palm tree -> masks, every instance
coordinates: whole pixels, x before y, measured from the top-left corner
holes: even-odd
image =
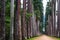
[[[58,6],[57,13],[58,19],[57,26],[58,24],[57,28],[57,33],[59,38],[60,36],[60,0],[58,2]]]
[[[14,0],[11,0],[11,5],[10,3],[11,7],[10,11],[11,15],[10,13],[11,18],[10,25],[11,25],[10,28],[10,40],[13,40],[13,31],[14,27],[13,29],[14,25]]]
[[[52,25],[52,36],[55,36],[56,32],[55,34],[55,28],[56,30],[55,25],[55,14],[56,6],[55,8],[56,4],[56,0],[52,0],[52,7],[51,5],[52,9],[52,23],[51,21]]]
[[[14,15],[15,16],[14,21],[14,40],[22,40],[21,29],[21,23],[20,12],[20,1],[22,0],[16,0],[16,7]]]
[[[28,29],[27,27],[28,31],[27,29],[28,35],[27,33],[28,38],[30,38],[32,34],[31,35],[32,31],[32,16],[30,15],[28,22]],[[28,14],[32,14],[32,3],[31,2],[33,1],[29,0],[28,1],[27,5],[28,4],[27,8],[28,8],[27,12],[28,10]]]
[[[26,0],[23,0],[23,9],[22,20],[22,36],[23,38],[22,37],[23,40],[27,39],[27,31],[26,20]]]
[[[5,40],[5,1],[7,0],[1,0],[0,3],[1,1],[0,5],[1,3],[0,8],[0,40]]]

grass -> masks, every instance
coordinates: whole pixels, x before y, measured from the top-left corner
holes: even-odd
[[[49,36],[52,38],[57,39],[55,40],[60,40],[60,38],[54,37]]]
[[[29,40],[34,40],[36,38],[29,38],[31,39],[26,39]]]
[[[56,40],[60,40],[60,38],[55,38]]]

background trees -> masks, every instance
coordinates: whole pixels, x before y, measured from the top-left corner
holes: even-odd
[[[33,0],[33,5],[34,5],[34,12],[36,17],[36,23],[38,23],[37,26],[39,26],[40,29],[40,32],[44,32],[42,31],[43,25],[42,24],[43,24],[43,3],[42,3],[42,0]],[[39,23],[38,22],[39,21]],[[39,25],[38,25],[39,24]]]
[[[11,39],[11,40],[14,40],[13,38],[15,38],[15,40],[18,40],[19,38],[21,38],[20,40],[22,40],[23,37],[25,39],[27,38],[27,36],[31,36],[29,38],[37,35],[37,31],[39,34],[40,12],[39,12],[40,10],[37,10],[37,12],[36,12],[34,7],[35,4],[33,5],[33,3],[32,3],[34,1],[28,0],[28,3],[26,2],[26,0],[23,0],[23,9],[20,6],[21,6],[21,2],[20,2],[21,0],[12,0],[10,1],[10,0],[6,0],[6,6],[3,6],[6,7],[6,16],[4,15],[4,17],[6,17],[6,21],[4,20],[6,22],[6,40]],[[26,10],[26,3],[28,4],[27,10]],[[20,12],[20,8],[23,10],[23,12],[22,11]],[[28,21],[28,25],[26,21]],[[23,15],[20,15],[20,13]],[[38,15],[37,12],[39,13]],[[0,5],[1,7],[2,5]],[[20,19],[20,17],[22,18]],[[4,11],[5,14],[5,11]],[[14,11],[16,11],[14,12]],[[23,20],[21,21],[21,20]],[[23,23],[21,24],[21,23]],[[33,31],[33,30],[35,30]],[[21,34],[21,33],[23,33]],[[15,2],[15,3],[14,3]],[[38,5],[38,4],[37,5]],[[41,4],[42,5],[42,4]],[[5,9],[4,9],[5,10]],[[28,11],[27,11],[28,10]],[[21,12],[22,12],[22,13]],[[26,20],[27,19],[27,20]],[[30,30],[29,29],[30,29]],[[28,35],[27,35],[28,34]]]
[[[45,22],[46,30],[46,34],[51,35],[52,32],[51,27],[52,29],[52,25],[51,20],[52,22],[52,16],[51,18],[52,14],[52,11],[50,3],[52,2],[47,2],[46,13],[46,19],[45,17],[46,21],[45,19],[46,23]]]
[[[43,25],[43,18],[44,16],[43,16],[43,3],[42,3],[42,0],[23,0],[22,2],[24,3],[21,5],[21,0],[11,0],[11,1],[10,0],[6,0],[6,6],[5,6],[5,0],[0,0],[1,1],[0,4],[2,4],[0,5],[0,30],[1,31],[0,34],[2,34],[2,35],[0,35],[0,37],[2,37],[5,40],[5,22],[6,22],[6,40],[9,40],[9,37],[11,40],[26,40],[27,38],[30,38],[41,34],[40,33],[43,33],[43,28],[44,28],[44,25]],[[55,7],[54,6],[57,5],[55,3],[56,0],[55,1],[50,1],[47,3],[47,8],[46,8],[46,16],[45,16],[46,18],[44,19],[46,21],[45,24],[46,27],[45,28],[46,28],[46,31],[45,32],[46,32],[46,34],[51,35],[51,36],[55,36],[56,33],[56,31],[58,31],[58,35],[60,33],[59,31],[59,26],[57,27],[58,28],[58,30],[55,30]],[[23,5],[23,7],[21,7]],[[5,9],[5,7],[7,8]],[[7,11],[5,12],[5,10]],[[7,14],[5,15],[5,13]],[[7,18],[5,19],[5,17]],[[59,18],[59,15],[58,15]],[[16,2],[14,3],[14,2]],[[54,3],[52,4],[52,3]],[[46,19],[46,20],[45,19]],[[58,20],[59,21],[59,20]],[[4,34],[4,35],[3,35]],[[54,35],[53,35],[54,34]],[[4,37],[4,38],[3,37]]]

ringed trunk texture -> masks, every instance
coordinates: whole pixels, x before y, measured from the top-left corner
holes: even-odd
[[[14,17],[15,17],[14,20],[14,40],[22,40],[22,36],[21,29],[21,22],[20,11],[20,4],[21,6],[20,1],[22,0],[16,0],[16,7]]]
[[[11,18],[10,23],[10,40],[15,40],[13,39],[13,35],[14,25],[14,0],[11,0],[11,2],[10,7],[11,5],[10,12],[10,20]]]
[[[59,0],[58,5],[57,16],[58,14],[58,25],[57,29],[58,33],[57,31],[58,37],[60,37],[60,0]]]
[[[22,40],[26,40],[27,38],[27,31],[26,20],[26,0],[23,0],[23,9],[22,20]]]
[[[1,5],[0,6],[0,40],[5,40],[5,0],[0,0],[1,4],[0,2]]]

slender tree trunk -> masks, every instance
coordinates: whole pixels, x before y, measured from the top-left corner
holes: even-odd
[[[10,25],[10,40],[14,40],[13,37],[13,32],[14,28],[13,30],[14,24],[14,0],[11,0],[11,4],[9,5],[11,5],[10,14],[11,18]]]
[[[36,21],[37,29],[37,35],[40,35],[39,28],[40,21],[38,20]]]
[[[20,14],[20,0],[16,0],[16,6],[15,15],[14,13],[15,18],[13,19],[15,19],[14,26],[14,40],[22,40],[21,31],[21,26],[20,21],[21,23]]]
[[[58,15],[59,12],[58,11],[59,7],[58,9],[59,4],[58,6],[59,2],[59,0],[56,0],[57,5],[56,3],[57,6],[56,15],[57,16],[56,20],[57,18],[56,23],[57,21],[56,25],[57,23],[56,30],[56,37],[60,37],[58,35],[58,23],[59,25],[58,21],[59,23],[58,19],[59,19],[58,17],[59,13]]]
[[[58,14],[58,24],[56,25],[58,25],[57,29],[58,33],[57,32],[59,38],[60,36],[60,0],[59,0],[58,5],[57,16]]]
[[[27,39],[27,31],[26,20],[26,0],[23,0],[23,9],[22,20],[22,39],[25,40]]]
[[[52,0],[52,22],[53,20],[52,25],[53,23],[52,28],[52,36],[55,36],[55,28],[56,30],[55,26],[56,28],[55,23],[55,11],[56,7],[55,9],[56,1],[57,0]]]
[[[32,25],[31,22],[32,18],[31,20],[32,16],[30,16],[28,22],[28,38],[32,37],[31,36],[31,29]],[[32,14],[32,5],[31,0],[28,0],[28,13],[31,14]]]
[[[31,26],[32,32],[32,36],[36,36],[37,31],[36,28],[37,30],[36,26],[37,28],[36,23],[36,17],[33,12],[32,17],[32,28]]]
[[[0,6],[0,40],[5,40],[5,0],[0,0],[1,4],[0,2],[1,5]]]
[[[51,24],[52,19],[50,15],[48,15],[48,25],[47,29],[49,29],[47,31],[48,35],[52,36],[52,22]]]

